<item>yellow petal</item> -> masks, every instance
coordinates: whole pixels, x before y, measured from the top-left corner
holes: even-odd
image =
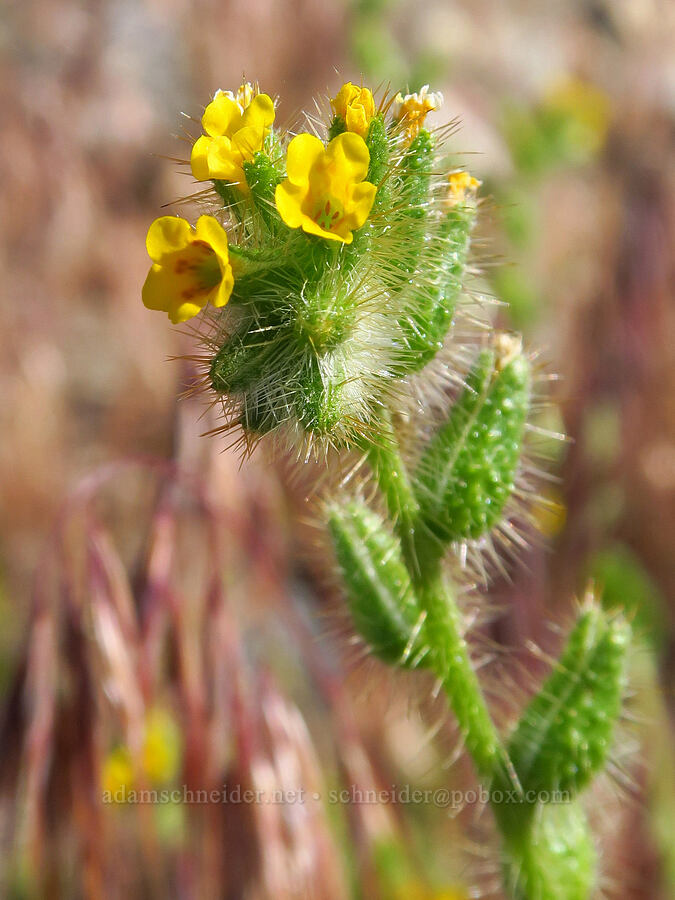
[[[173,324],[180,324],[194,317],[199,314],[208,301],[208,297],[205,297],[202,306],[191,301],[185,302],[180,302],[173,305],[168,309],[169,318]]]
[[[348,82],[342,85],[335,98],[331,102],[335,112],[340,117],[345,118],[350,104],[358,97],[359,92],[359,88],[350,82]]]
[[[240,126],[242,114],[236,101],[228,97],[223,93],[219,93],[206,108],[202,118],[202,125],[208,136],[215,137],[230,134]]]
[[[258,94],[251,102],[245,110],[240,127],[253,127],[262,131],[267,128],[274,122],[275,116],[274,104],[271,98],[266,94]]]
[[[243,181],[243,171],[241,167],[241,153],[232,145],[232,141],[227,137],[223,136],[211,139],[208,154],[208,166],[209,178],[237,182]]]
[[[347,111],[345,120],[347,130],[365,137],[367,134],[370,120],[361,106],[352,106]]]
[[[346,83],[342,87],[335,98],[331,102],[336,114],[344,119],[346,128],[349,132],[353,132],[365,137],[371,120],[375,114],[375,107],[372,92],[366,88],[359,87],[351,83]]]
[[[349,132],[344,132],[332,140],[328,145],[326,152],[327,157],[335,162],[336,166],[344,178],[354,181],[360,181],[364,179],[368,171],[370,160],[369,150],[363,138],[357,134]]]
[[[160,262],[163,256],[185,247],[189,242],[192,234],[190,224],[185,220],[176,216],[164,216],[157,219],[150,225],[146,239],[146,246],[148,254],[154,262]]]
[[[348,217],[352,228],[359,228],[364,224],[367,219],[373,204],[377,190],[376,186],[368,182],[364,182],[354,187],[352,198],[348,210]]]
[[[229,254],[227,234],[225,230],[214,216],[202,215],[197,220],[195,232],[195,239],[204,241],[209,244],[216,254],[219,260],[229,265]]]
[[[210,301],[213,306],[219,308],[225,306],[229,300],[233,290],[234,282],[231,267],[228,266],[223,272],[223,277],[216,290],[214,295],[210,297]]]
[[[335,231],[329,231],[324,229],[320,226],[312,219],[308,215],[303,215],[302,228],[307,233],[316,235],[325,239],[341,242],[347,244],[351,244],[353,237],[352,232],[344,229],[345,233],[341,234]]]
[[[235,133],[232,139],[232,147],[240,156],[242,160],[251,160],[255,152],[259,151],[262,147],[264,135],[262,130],[252,126],[248,126],[240,129]]]
[[[321,141],[314,135],[305,133],[295,136],[288,145],[287,156],[287,176],[294,184],[307,184],[310,169],[324,152],[324,147]]]
[[[307,192],[306,186],[294,184],[288,179],[277,186],[275,193],[275,200],[278,211],[282,219],[288,227],[293,228],[300,227],[303,223],[303,219],[307,218],[301,210],[301,204]]]
[[[210,147],[213,139],[207,136],[200,136],[193,146],[191,154],[191,165],[193,177],[199,181],[209,180],[210,177],[208,163],[208,156]]]
[[[149,271],[142,289],[142,302],[147,309],[161,311],[167,311],[169,302],[171,299],[170,293],[167,292],[168,285],[161,266],[155,263]]]

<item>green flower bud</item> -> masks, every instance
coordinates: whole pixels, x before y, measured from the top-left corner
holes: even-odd
[[[497,349],[483,352],[467,379],[466,387],[455,403],[446,422],[435,435],[420,462],[414,482],[420,508],[417,526],[420,540],[436,540],[441,546],[455,540],[476,539],[489,532],[498,521],[513,490],[522,447],[523,431],[530,400],[530,367],[515,339],[503,336],[497,340]]]
[[[584,812],[577,803],[554,803],[541,806],[531,820],[526,839],[521,841],[506,830],[506,849],[504,865],[504,880],[509,896],[517,900],[590,900],[596,880],[596,852]]]
[[[620,711],[625,681],[626,656],[630,633],[630,627],[622,617],[593,604],[584,610],[569,637],[565,650],[541,690],[529,704],[510,740],[509,751],[516,772],[524,790],[535,791],[562,791],[574,794],[582,790],[603,767],[610,749],[613,730]]]
[[[416,643],[423,620],[415,599],[408,572],[403,562],[398,542],[387,529],[381,519],[360,501],[353,501],[345,505],[333,505],[329,511],[329,525],[338,562],[355,628],[359,634],[371,647],[373,653],[385,662],[406,666],[416,666],[421,649]]]

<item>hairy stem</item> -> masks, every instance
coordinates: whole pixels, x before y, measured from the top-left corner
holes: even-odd
[[[442,683],[465,739],[466,745],[481,778],[491,782],[498,774],[514,783],[508,756],[489,713],[485,699],[470,659],[467,644],[462,633],[460,613],[451,590],[440,574],[440,565],[436,566],[420,573],[414,581],[418,600],[426,614],[425,637],[431,649],[434,671]]]
[[[425,612],[424,635],[430,649],[433,670],[441,681],[463,733],[467,748],[481,777],[490,781],[497,775],[515,780],[503,745],[492,720],[470,659],[467,645],[462,633],[460,614],[449,586],[444,581],[437,552],[424,553],[425,542],[416,541],[415,524],[418,506],[405,465],[401,457],[391,419],[388,415],[382,424],[383,440],[370,446],[369,459],[400,538],[403,556],[421,608]]]
[[[415,530],[414,525],[419,509],[407,470],[401,457],[390,414],[388,411],[382,415],[380,427],[378,431],[379,439],[371,443],[368,448],[368,458],[387,505],[388,510],[401,544],[404,559],[409,570],[418,570],[415,553]]]

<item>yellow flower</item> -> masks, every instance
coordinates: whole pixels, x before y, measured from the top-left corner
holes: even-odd
[[[176,724],[168,712],[159,708],[154,708],[147,716],[142,762],[143,770],[152,784],[164,784],[171,781],[177,774],[180,758],[180,735]]]
[[[404,121],[407,127],[407,135],[409,140],[414,139],[424,124],[426,116],[429,112],[439,109],[443,103],[443,96],[441,92],[429,92],[429,84],[422,87],[419,93],[408,94],[404,96],[399,92],[394,101],[394,117],[396,121]]]
[[[255,152],[261,150],[268,130],[275,118],[274,103],[267,94],[255,94],[251,84],[243,84],[235,97],[231,92],[217,92],[212,102],[207,106],[202,119],[202,125],[206,134],[197,139],[192,149],[191,160],[192,173],[198,181],[216,179],[235,183],[244,194],[248,193],[243,167],[243,163],[252,159]]]
[[[563,495],[557,490],[551,487],[543,496],[533,511],[533,519],[536,526],[543,535],[548,538],[554,538],[563,531],[567,516],[567,509]]]
[[[229,257],[227,234],[215,218],[203,214],[198,220],[194,230],[185,219],[171,216],[160,217],[151,224],[146,239],[147,251],[153,262],[142,290],[143,303],[148,309],[166,311],[173,323],[183,322],[198,314],[209,302],[216,307],[224,307],[232,292],[234,280]]]
[[[259,94],[258,88],[253,86],[250,82],[244,82],[238,89],[236,95],[230,91],[223,91],[220,89],[215,92],[214,99],[221,94],[228,98],[237,102],[242,113],[251,103],[255,96]]]
[[[289,143],[287,157],[287,179],[276,187],[276,206],[284,222],[291,228],[300,227],[307,233],[348,244],[352,242],[353,232],[364,224],[372,207],[377,189],[373,184],[364,181],[369,167],[370,155],[364,139],[352,132],[345,132],[333,139],[325,149],[319,138],[309,134],[298,135]]]
[[[341,88],[335,98],[330,101],[336,115],[344,120],[347,131],[356,133],[365,138],[367,135],[370,123],[375,114],[375,106],[373,96],[370,90],[366,88],[361,88],[347,81]]]
[[[101,785],[106,797],[115,802],[119,802],[133,786],[134,776],[132,761],[128,749],[123,746],[118,746],[107,755],[103,763],[101,778]]]
[[[474,198],[476,193],[482,182],[475,178],[465,171],[449,174],[448,178],[449,188],[446,200],[448,205],[452,206],[465,203]]]
[[[156,707],[149,712],[146,718],[143,744],[139,770],[153,786],[165,784],[175,779],[180,764],[181,748],[180,732],[172,716],[165,710]],[[136,786],[136,774],[131,754],[127,746],[118,745],[107,754],[103,763],[101,778],[103,791],[106,792],[106,798],[116,802],[124,801],[126,794]]]
[[[409,881],[399,886],[396,895],[397,900],[431,900],[468,900],[468,895],[464,889],[460,888],[448,888],[437,890],[429,888],[419,881]]]
[[[572,126],[571,137],[581,149],[593,154],[599,151],[605,142],[610,123],[612,111],[610,98],[605,92],[591,83],[570,77],[562,79],[549,90],[544,100],[544,108],[559,115],[568,117]]]

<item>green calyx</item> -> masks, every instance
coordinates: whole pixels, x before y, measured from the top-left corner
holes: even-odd
[[[573,796],[586,787],[606,763],[625,687],[626,657],[630,634],[629,624],[618,614],[608,613],[598,605],[592,604],[582,612],[569,638],[563,654],[540,691],[525,710],[509,744],[509,753],[523,789],[535,793],[558,791]]]
[[[426,130],[422,129],[404,155],[401,166],[402,197],[403,201],[400,214],[400,228],[408,236],[398,264],[409,285],[403,314],[399,321],[402,339],[401,370],[405,373],[419,371],[432,360],[442,346],[451,323],[461,291],[470,247],[470,238],[476,215],[476,204],[450,205],[444,197],[433,197],[432,191],[435,154],[435,140]],[[415,274],[424,271],[426,277],[418,279]]]
[[[541,807],[532,818],[527,833],[504,831],[506,836],[503,868],[505,886],[509,896],[517,900],[590,900],[597,878],[597,855],[584,811],[575,803],[553,803]]]
[[[270,342],[265,339],[264,333],[260,333],[254,328],[240,330],[230,337],[212,361],[209,373],[212,387],[217,394],[238,394],[248,389],[260,379],[268,363],[272,360],[275,349],[275,342]]]
[[[516,473],[521,454],[524,428],[530,401],[530,366],[514,341],[500,350],[485,350],[467,378],[466,386],[455,403],[445,424],[441,426],[420,460],[414,480],[415,491],[420,506],[417,525],[420,541],[437,542],[439,549],[454,541],[479,538],[489,532],[499,520],[514,488]]]
[[[424,619],[415,600],[411,583],[397,540],[388,530],[383,521],[361,501],[352,501],[343,505],[333,505],[329,512],[328,523],[350,610],[356,630],[369,645],[374,655],[386,662],[412,668],[419,663],[422,651],[418,640]]]
[[[328,141],[332,140],[339,135],[346,131],[346,122],[341,116],[335,115],[332,120],[328,130]]]

